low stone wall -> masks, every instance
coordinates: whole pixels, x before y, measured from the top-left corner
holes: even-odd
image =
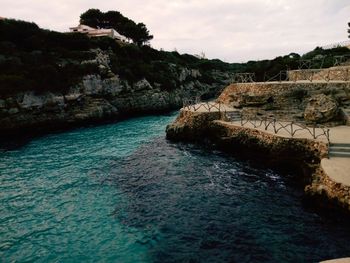
[[[327,157],[327,146],[324,142],[305,139],[289,138],[281,137],[254,129],[237,126],[225,121],[224,116],[217,112],[206,113],[202,113],[182,110],[175,122],[169,125],[166,130],[168,139],[176,141],[210,142],[226,152],[234,153],[240,156],[255,158],[263,162],[268,165],[275,166],[288,164],[293,170],[297,169],[301,173],[306,184],[305,193],[311,197],[321,197],[322,202],[325,202],[325,197],[333,205],[339,206],[346,209],[346,211],[350,211],[350,192],[349,187],[334,182],[325,174],[320,166],[321,159]]]
[[[348,66],[340,66],[338,67],[333,67],[326,69],[305,69],[288,71],[288,77],[289,81],[301,81],[305,80],[314,81],[350,81],[350,67]]]

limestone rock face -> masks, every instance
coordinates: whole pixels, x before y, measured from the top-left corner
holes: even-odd
[[[18,101],[18,105],[21,109],[28,110],[45,108],[49,108],[52,109],[56,107],[59,108],[63,108],[65,104],[63,95],[59,94],[60,95],[54,94],[49,92],[44,94],[38,95],[36,95],[32,92],[28,92],[23,94],[23,96],[19,96]]]
[[[308,103],[304,112],[304,116],[305,120],[312,122],[321,123],[323,123],[331,120],[337,116],[338,112],[338,107],[337,103],[332,97],[324,95],[325,94],[319,94],[310,98]]]
[[[1,100],[0,98],[0,109],[5,108],[5,104],[6,106],[5,100]]]
[[[140,114],[165,112],[180,108],[184,97],[207,96],[213,96],[226,85],[224,81],[228,81],[229,77],[219,72],[210,73],[216,82],[209,84],[202,81],[200,70],[182,68],[180,72],[174,70],[174,76],[168,81],[177,83],[175,88],[167,89],[156,83],[151,83],[145,78],[133,83],[121,79],[116,75],[86,75],[80,83],[69,88],[68,92],[54,92],[35,93],[31,91],[23,92],[5,97],[0,97],[0,135],[9,135],[39,131],[52,130],[83,124],[128,117],[132,115]],[[98,53],[96,59],[84,62],[101,65],[108,69],[109,62],[105,54]]]
[[[26,109],[34,107],[38,108],[42,108],[42,107],[44,103],[44,98],[43,100],[42,96],[35,96],[33,92],[29,92],[24,94],[22,102],[20,102],[21,109],[22,108]]]
[[[79,83],[73,85],[66,90],[53,90],[47,87],[50,92],[43,91],[39,93],[30,90],[13,94],[0,94],[0,136],[28,133],[32,131],[47,132],[44,130],[54,130],[84,124],[129,117],[138,114],[167,112],[181,107],[184,98],[195,97],[199,96],[203,99],[208,99],[213,97],[229,83],[231,77],[229,72],[219,70],[207,71],[184,67],[180,65],[169,63],[169,74],[164,82],[159,83],[146,74],[135,79],[121,79],[112,69],[112,61],[116,62],[113,52],[99,49],[91,49],[89,57],[95,55],[91,58],[78,63],[95,66],[99,69],[95,73],[82,77]],[[63,59],[62,64],[69,63]],[[155,75],[160,73],[154,71]]]
[[[82,62],[82,64],[90,64],[97,65],[100,74],[111,77],[115,76],[115,74],[111,71],[110,64],[110,58],[108,52],[104,51],[103,51],[100,49],[92,49],[91,51],[95,54],[95,58],[91,60],[87,60]]]
[[[137,91],[146,90],[150,90],[154,88],[150,85],[150,83],[145,79],[143,79],[134,84],[134,90]]]
[[[184,81],[189,77],[193,78],[197,78],[201,76],[201,72],[200,74],[199,70],[183,68],[180,74],[179,75],[179,81]]]

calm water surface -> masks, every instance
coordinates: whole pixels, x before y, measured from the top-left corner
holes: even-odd
[[[304,208],[302,204],[302,189],[294,184],[292,176],[281,175],[268,169],[252,167],[249,162],[237,160],[222,153],[191,145],[169,143],[165,139],[165,126],[173,120],[175,115],[138,118],[104,126],[80,129],[60,134],[50,135],[33,140],[28,144],[14,150],[0,151],[0,262],[312,262],[337,257],[350,256],[350,226],[346,221],[322,216]]]

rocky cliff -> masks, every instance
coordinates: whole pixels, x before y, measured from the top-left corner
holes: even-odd
[[[89,38],[87,35],[78,33],[63,33],[42,29],[34,23],[10,19],[1,19],[0,24],[0,136],[58,129],[77,125],[127,117],[133,115],[167,111],[181,107],[184,97],[200,96],[204,98],[212,97],[229,83],[230,73],[238,66],[217,60],[211,60],[173,51],[156,50],[147,45],[124,43],[108,37]],[[16,35],[12,32],[22,32]]]
[[[128,117],[136,114],[159,113],[170,111],[181,107],[184,98],[192,96],[199,96],[210,97],[226,86],[230,77],[228,73],[217,71],[212,71],[209,77],[213,80],[211,84],[200,81],[204,78],[199,70],[178,66],[169,82],[174,81],[178,83],[176,88],[166,89],[156,83],[152,84],[145,78],[134,83],[123,80],[111,71],[108,53],[97,50],[95,59],[84,61],[83,64],[98,64],[99,74],[89,75],[83,77],[82,81],[72,87],[66,92],[53,92],[55,91],[37,93],[33,91],[26,91],[8,95],[0,95],[0,135],[24,134],[32,132],[40,132],[59,129],[83,124]]]

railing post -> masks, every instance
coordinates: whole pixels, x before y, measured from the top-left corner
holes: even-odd
[[[326,81],[329,82],[330,80],[330,70],[328,70],[327,72],[327,76],[326,79],[327,77]]]
[[[328,128],[326,132],[327,133],[326,137],[327,135],[327,140],[330,145],[330,129]]]
[[[314,123],[313,130],[313,138],[316,139],[316,132],[315,130],[316,128]]]
[[[293,129],[293,120],[291,123],[291,136],[293,137],[294,136]]]

